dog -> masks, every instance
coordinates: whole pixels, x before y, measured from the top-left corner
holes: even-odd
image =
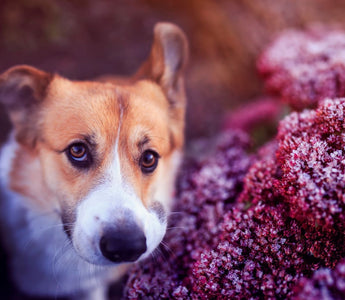
[[[0,101],[7,111],[13,128],[6,143],[1,150],[0,165],[1,197],[1,228],[4,246],[9,255],[9,264],[13,279],[19,290],[31,296],[66,297],[78,299],[106,299],[108,285],[122,277],[130,265],[151,255],[162,241],[166,231],[168,214],[172,204],[175,177],[183,152],[186,100],[183,75],[188,58],[188,44],[186,36],[178,26],[170,23],[157,23],[154,29],[154,38],[149,56],[132,78],[126,78],[106,76],[94,81],[74,81],[24,65],[12,67],[0,76]]]

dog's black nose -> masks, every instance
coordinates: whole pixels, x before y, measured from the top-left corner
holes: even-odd
[[[132,262],[136,260],[147,250],[146,243],[146,238],[142,230],[136,225],[132,225],[121,229],[116,229],[108,230],[102,237],[100,241],[100,248],[103,256],[113,262],[119,263],[122,262]]]

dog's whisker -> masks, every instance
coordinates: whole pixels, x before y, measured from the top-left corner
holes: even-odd
[[[153,251],[151,252],[150,256],[154,264],[157,265],[158,263],[158,255],[162,255],[162,254],[159,249],[158,247]]]
[[[75,266],[75,270],[78,275],[77,278],[77,285],[79,286],[79,290],[81,290],[83,278],[82,277],[83,273],[82,275],[82,269],[80,267],[80,260],[77,260]]]
[[[187,213],[180,211],[174,211],[176,212],[172,211],[174,212],[170,212],[169,211],[168,216],[175,215],[182,215]]]
[[[176,254],[174,252],[169,246],[168,244],[163,241],[160,242],[162,243],[160,243],[167,252],[172,258],[176,258]],[[163,255],[165,260],[167,259],[166,256]]]
[[[68,239],[66,238],[61,248],[59,249],[55,249],[55,253],[52,262],[52,269],[54,278],[56,282],[56,294],[58,294],[58,289],[59,289],[61,285],[57,272],[57,265],[60,260],[65,256],[67,255],[69,249],[68,248],[66,252],[66,248],[70,246],[72,242]]]
[[[169,246],[168,245],[168,244],[163,241],[162,240],[160,244],[164,247],[163,248],[169,252],[171,254],[173,254],[173,252]]]
[[[68,254],[68,250],[69,252],[72,248],[73,247],[69,248],[72,244],[72,241],[66,238],[66,241],[65,239],[64,243],[60,249],[56,249],[56,252],[53,259],[54,265],[56,265],[62,257]]]
[[[54,210],[44,212],[40,214],[34,216],[26,220],[31,223],[38,219],[53,215],[53,214],[57,214],[55,215],[60,216],[60,212],[58,210],[54,209]]]
[[[188,227],[178,226],[174,226],[170,227],[167,227],[166,231],[167,230],[181,229],[179,230],[183,229],[182,230],[187,228]]]
[[[30,239],[26,240],[28,241],[24,244],[23,249],[27,249],[33,242],[37,237],[37,235],[39,235],[45,232],[46,231],[54,229],[58,227],[60,227],[61,224],[53,224],[55,225],[48,226],[35,231],[35,236],[32,236]],[[24,239],[27,239],[27,236],[28,237],[26,232],[24,232],[20,235],[22,235]]]
[[[35,231],[35,235],[40,235],[47,231],[59,228],[64,228],[65,231],[72,232],[72,228],[64,227],[67,225],[74,225],[74,223],[69,223],[65,224],[55,224],[41,228]],[[35,237],[32,237],[32,238],[28,240],[24,246],[23,246],[25,250],[35,239]],[[23,237],[25,235],[26,238],[26,233],[23,233]]]
[[[168,259],[166,255],[159,246],[158,248],[157,246],[157,252],[159,255],[164,261],[165,262],[167,263],[168,261]]]

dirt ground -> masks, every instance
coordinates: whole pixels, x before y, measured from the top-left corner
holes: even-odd
[[[252,0],[164,0],[96,0],[1,0],[0,5],[0,73],[15,64],[27,64],[74,79],[88,79],[104,74],[116,74],[127,75],[132,74],[148,54],[152,39],[152,28],[157,21],[171,21],[181,26],[188,36],[190,43],[190,62],[186,76],[188,102],[187,125],[187,144],[194,138],[214,135],[222,125],[225,112],[235,109],[250,101],[263,92],[263,84],[256,72],[255,63],[259,54],[279,32],[287,28],[305,28],[311,24],[319,23],[344,27],[345,0],[264,0],[260,1]],[[0,253],[1,268],[0,299],[23,299],[8,280],[5,254]],[[4,111],[0,106],[0,143],[4,141],[10,126]],[[116,298],[118,291],[114,290],[112,298]]]

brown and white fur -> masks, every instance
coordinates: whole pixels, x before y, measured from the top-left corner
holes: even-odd
[[[106,299],[107,284],[122,276],[130,263],[148,257],[160,243],[165,234],[176,172],[180,160],[183,143],[185,100],[183,73],[187,61],[188,51],[186,36],[177,26],[167,23],[160,23],[155,26],[153,43],[150,55],[135,75],[129,79],[106,77],[96,81],[74,81],[27,66],[16,66],[0,75],[0,100],[8,112],[13,128],[9,139],[2,149],[0,159],[1,201],[1,220],[3,240],[9,256],[13,278],[19,289],[28,294],[40,296],[66,296],[81,299]]]

